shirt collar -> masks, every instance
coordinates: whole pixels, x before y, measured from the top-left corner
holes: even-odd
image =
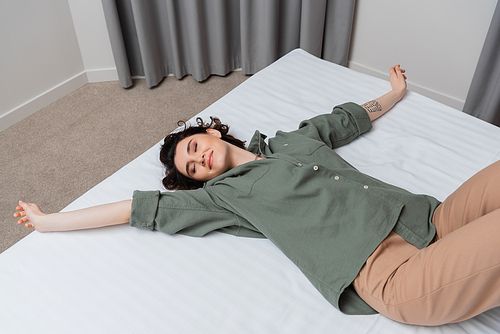
[[[267,144],[264,140],[268,137],[266,135],[261,133],[257,130],[256,130],[250,141],[249,145],[247,150],[255,154],[260,154],[265,156],[271,154],[271,153]]]
[[[266,156],[272,154],[265,140],[268,137],[264,134],[262,134],[257,130],[256,130],[248,146],[247,150],[255,154],[260,154]],[[222,180],[228,177],[236,177],[242,174],[249,168],[248,163],[246,163],[231,169],[220,175],[210,180],[205,182],[203,186],[204,188],[213,185],[217,182]]]

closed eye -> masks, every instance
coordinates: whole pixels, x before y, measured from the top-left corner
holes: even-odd
[[[188,143],[187,148],[187,152],[189,156],[191,154],[191,150],[194,152],[192,153],[196,153],[197,149],[197,143],[196,141],[190,140]],[[192,166],[192,170],[189,166],[189,162],[187,163],[186,164],[186,172],[189,177],[192,177],[192,173],[193,175],[196,171],[195,165],[193,162]]]
[[[188,176],[192,178],[193,175],[196,171],[195,164],[193,163],[191,164],[192,168],[190,168],[190,163],[188,163],[190,162],[186,163],[186,173]]]

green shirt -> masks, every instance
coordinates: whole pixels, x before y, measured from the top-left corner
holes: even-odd
[[[371,128],[371,123],[365,110],[354,103],[347,103],[334,108],[331,114],[318,116],[302,122],[297,130],[290,132],[279,132],[265,144],[265,136],[256,131],[247,150],[267,158],[240,165],[209,181],[201,189],[171,192],[134,192],[130,225],[151,230],[157,230],[170,234],[180,233],[192,236],[202,236],[215,230],[245,237],[266,237],[297,265],[307,278],[332,305],[347,314],[372,314],[376,312],[357,295],[351,285],[366,260],[392,229],[406,240],[419,248],[425,248],[435,236],[435,227],[431,222],[432,214],[440,202],[430,196],[413,194],[405,190],[388,184],[361,173],[335,153],[332,149],[347,144]]]

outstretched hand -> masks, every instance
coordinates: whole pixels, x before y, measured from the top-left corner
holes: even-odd
[[[361,105],[361,107],[365,109],[368,114],[371,121],[376,119],[384,114],[393,107],[396,103],[402,99],[406,91],[406,79],[405,70],[400,68],[400,65],[396,65],[390,68],[390,77],[389,79],[392,89],[391,91],[376,99],[368,102]]]
[[[19,204],[16,208],[17,212],[13,214],[15,218],[21,218],[17,222],[18,225],[25,224],[25,227],[29,228],[33,228],[37,229],[37,223],[40,219],[42,217],[46,215],[40,209],[37,204],[31,203],[27,203],[19,200]]]
[[[405,74],[406,70],[400,68],[400,65],[396,65],[390,68],[390,77],[389,79],[392,89],[400,94],[400,100],[404,95],[407,87],[406,80],[407,78]]]

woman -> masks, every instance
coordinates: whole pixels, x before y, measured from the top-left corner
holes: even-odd
[[[245,237],[267,237],[296,264],[310,281],[331,304],[347,314],[370,314],[379,312],[394,320],[412,324],[437,325],[465,320],[500,304],[500,247],[497,241],[500,230],[500,163],[493,164],[472,178],[442,203],[430,196],[413,194],[362,174],[337,155],[332,149],[346,144],[371,128],[371,121],[381,116],[403,97],[406,89],[405,71],[395,65],[390,71],[391,92],[360,106],[350,103],[335,107],[331,113],[302,122],[297,130],[288,133],[279,132],[265,144],[263,136],[257,130],[246,151],[240,141],[227,135],[227,127],[214,119],[209,127],[202,124],[166,138],[161,157],[167,169],[164,185],[168,189],[186,189],[190,190],[162,193],[158,191],[135,192],[133,199],[76,211],[46,215],[34,204],[20,203],[14,216],[19,218],[18,223],[43,231],[58,231],[105,226],[129,222],[132,226],[171,234],[180,233],[193,236],[202,236],[215,230]]]

